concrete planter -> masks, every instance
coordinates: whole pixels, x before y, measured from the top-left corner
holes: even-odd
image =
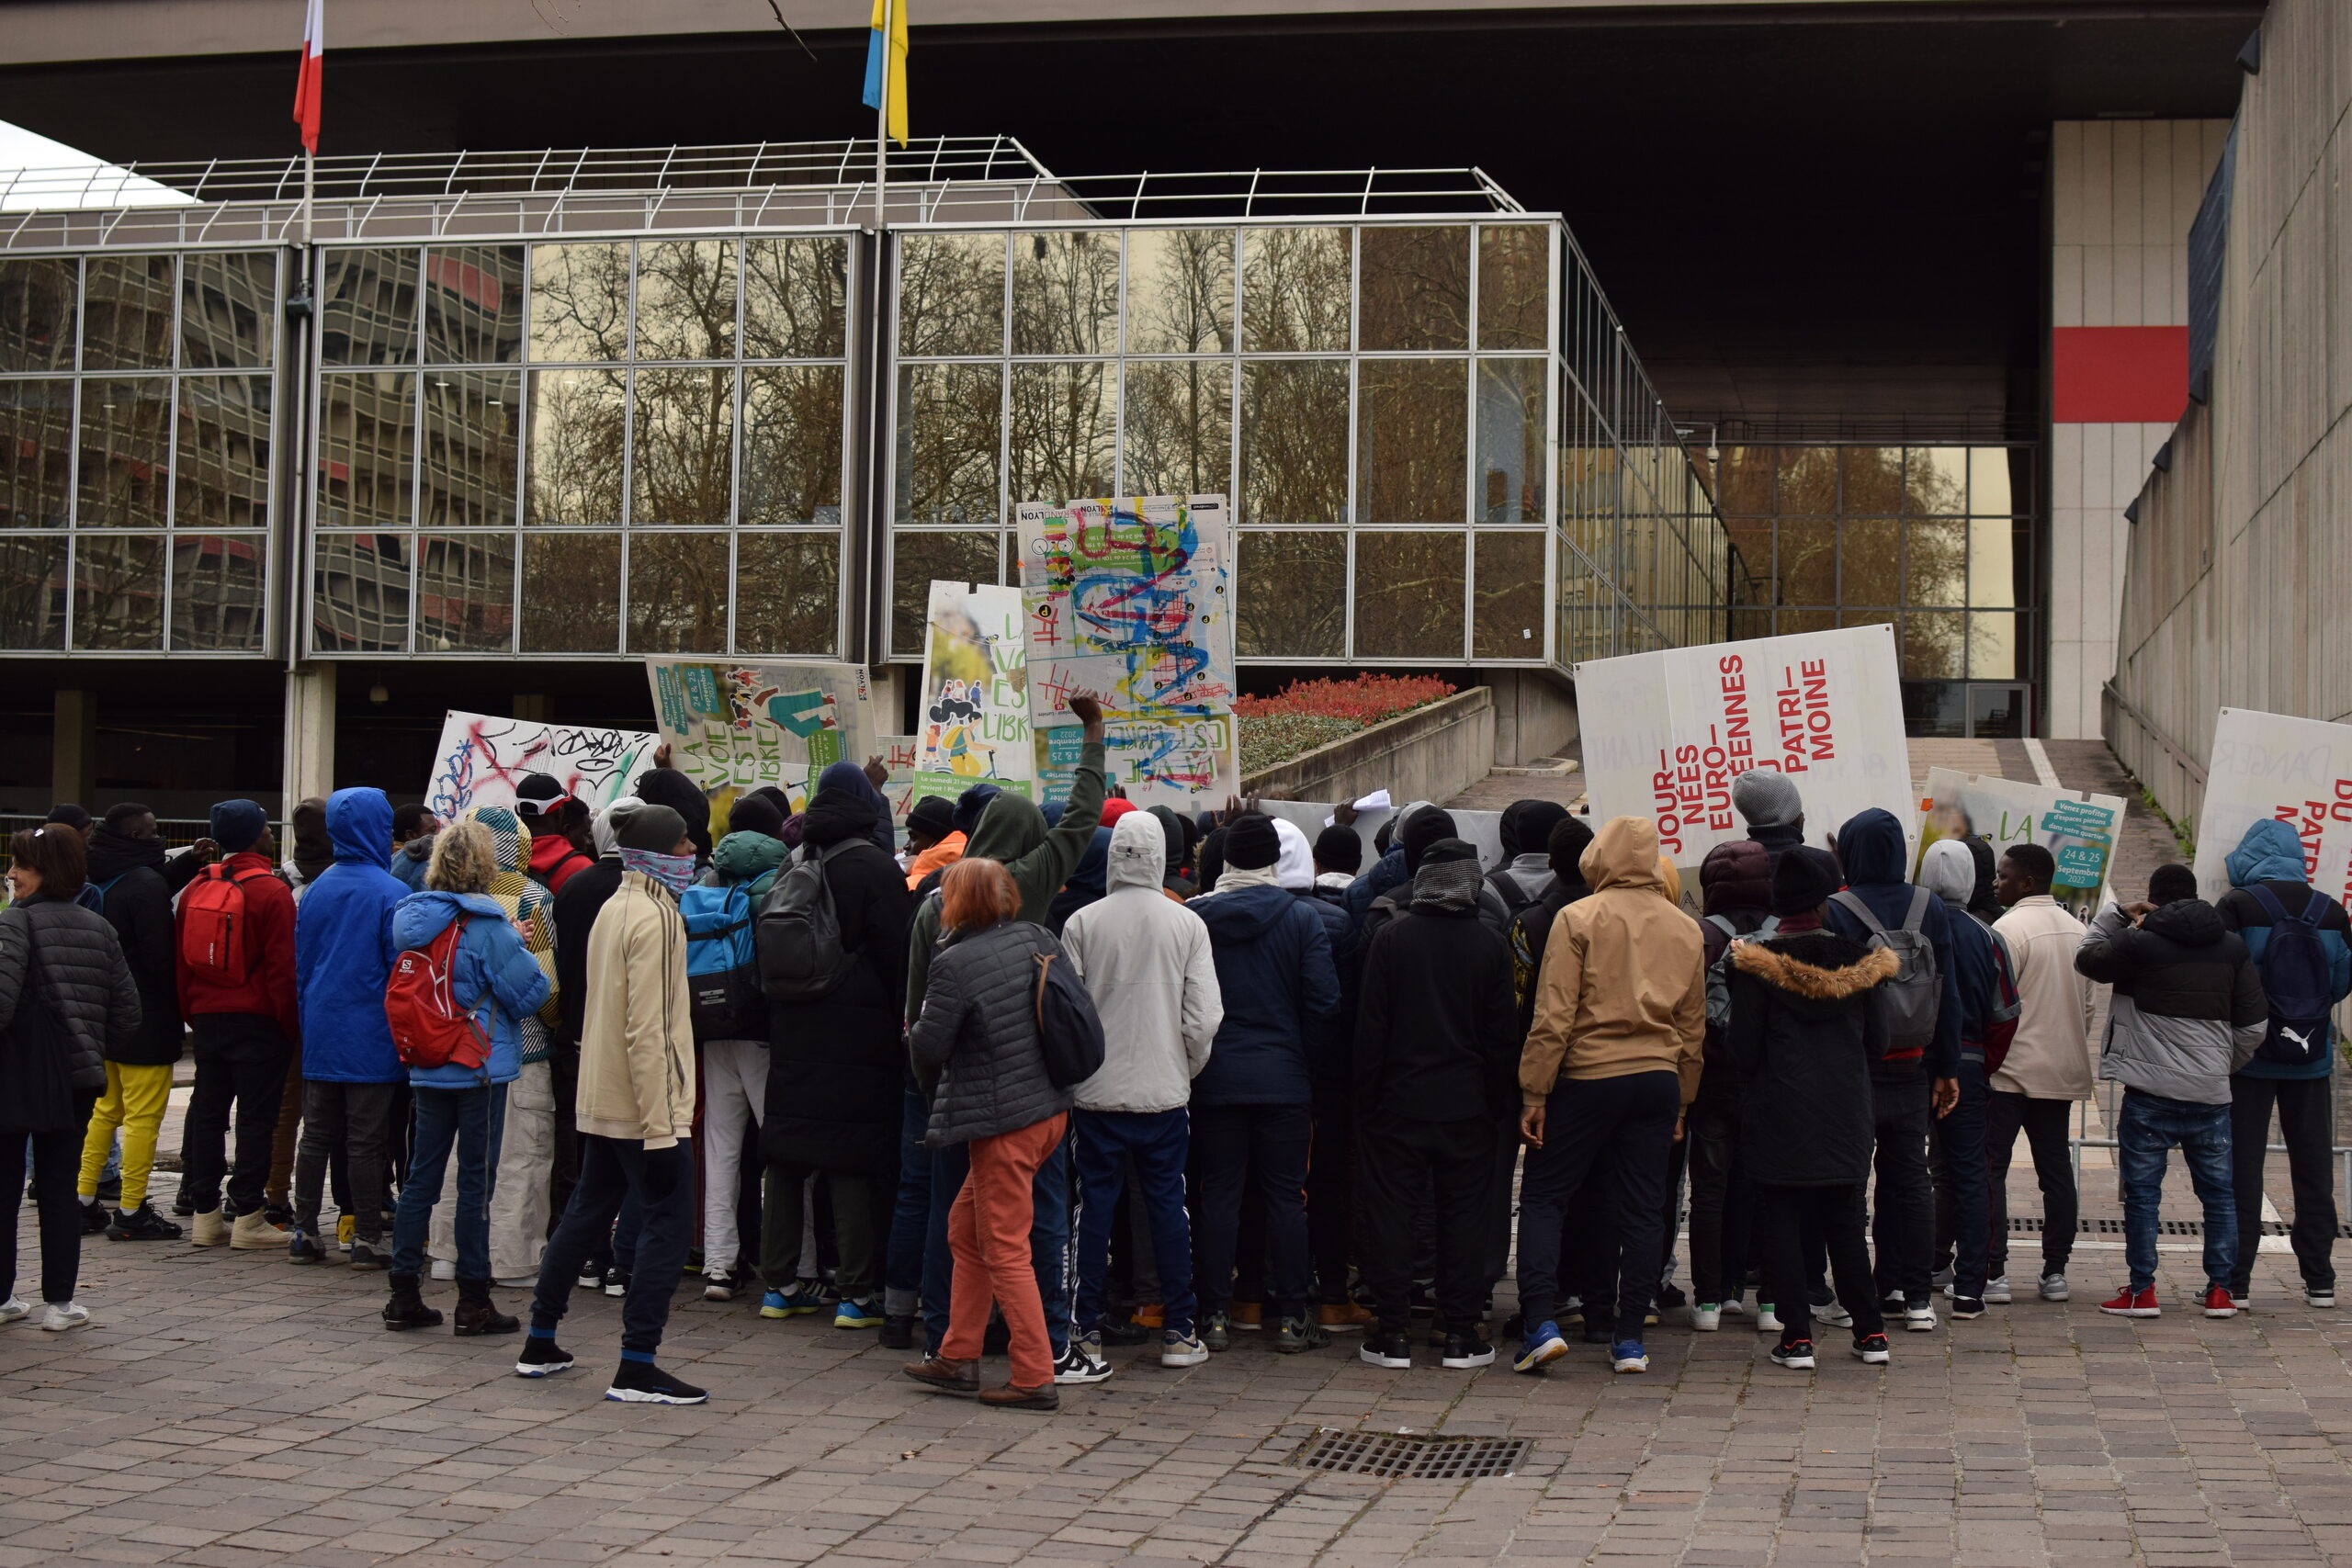
[[[1244,778],[1244,795],[1283,792],[1294,799],[1324,802],[1353,800],[1385,786],[1399,806],[1417,798],[1442,802],[1486,776],[1494,759],[1496,716],[1491,691],[1479,686],[1393,718]]]

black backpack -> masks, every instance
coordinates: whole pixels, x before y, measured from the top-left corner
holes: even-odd
[[[2269,1007],[2267,1032],[2256,1054],[2257,1061],[2302,1068],[2324,1058],[2331,1038],[2329,1018],[2334,1000],[2330,962],[2320,939],[2320,922],[2332,901],[2315,888],[2306,888],[2306,899],[2298,913],[2290,916],[2272,889],[2257,882],[2244,889],[2270,919],[2270,927],[2257,967]]]
[[[846,979],[855,957],[843,944],[839,917],[823,868],[835,856],[865,840],[845,839],[811,856],[807,851],[779,875],[759,912],[754,932],[761,989],[773,1000],[790,1002],[822,1000]]]
[[[1100,1018],[1081,980],[1067,962],[1057,966],[1054,954],[1033,953],[1038,971],[1035,995],[1037,1028],[1047,1077],[1057,1089],[1068,1089],[1093,1076],[1102,1067],[1107,1047]]]

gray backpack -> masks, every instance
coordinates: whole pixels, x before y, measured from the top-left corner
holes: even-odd
[[[1706,923],[1713,925],[1730,939],[1722,953],[1708,966],[1706,976],[1706,1024],[1711,1033],[1719,1041],[1729,1023],[1729,974],[1734,949],[1740,942],[1766,938],[1778,932],[1779,916],[1769,914],[1753,932],[1742,933],[1726,916],[1711,915],[1704,918]]]
[[[825,863],[862,840],[844,839],[814,856],[806,852],[778,877],[759,912],[755,928],[756,958],[761,988],[770,999],[787,1002],[816,1001],[831,994],[848,976],[854,955],[845,948],[832,896],[823,871]]]
[[[1861,919],[1868,932],[1864,946],[1891,951],[1899,962],[1896,974],[1879,987],[1884,998],[1889,1054],[1927,1051],[1933,1043],[1940,1004],[1940,973],[1932,942],[1923,931],[1925,915],[1936,897],[1928,888],[1914,886],[1908,909],[1899,929],[1889,931],[1859,896],[1849,889],[1835,893],[1831,899]]]

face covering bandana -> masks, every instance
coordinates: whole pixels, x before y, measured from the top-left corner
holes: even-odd
[[[695,863],[693,855],[677,855],[625,848],[619,851],[624,870],[635,871],[664,886],[674,895],[680,895],[692,883]]]

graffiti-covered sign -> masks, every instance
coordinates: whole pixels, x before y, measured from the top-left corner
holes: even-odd
[[[879,749],[867,672],[863,666],[832,663],[735,662],[656,657],[646,660],[661,737],[670,744],[672,765],[689,774],[712,799],[714,817],[720,828],[736,795],[772,784],[799,806],[810,783],[825,767],[841,761],[864,761]]]
[[[452,710],[447,716],[425,794],[426,807],[447,821],[475,805],[514,805],[518,784],[530,773],[545,773],[555,777],[571,795],[596,808],[627,793],[636,773],[650,766],[660,738],[644,732],[544,723]]]

